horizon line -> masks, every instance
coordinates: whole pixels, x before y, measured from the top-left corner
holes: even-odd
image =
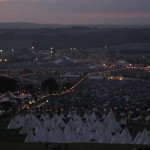
[[[18,23],[23,24],[28,24],[43,25],[58,25],[67,26],[78,25],[76,26],[81,25],[82,26],[83,25],[87,26],[88,25],[101,25],[104,26],[102,25],[109,26],[150,26],[150,24],[118,24],[120,23],[116,24],[107,24],[103,23],[105,24],[97,23],[93,24],[95,23],[88,24],[90,23],[86,24],[81,23],[73,24],[68,24],[54,23],[43,23],[29,22],[22,22],[16,21],[18,22],[0,22],[0,24],[16,24],[14,23],[18,24],[16,23],[20,24]]]

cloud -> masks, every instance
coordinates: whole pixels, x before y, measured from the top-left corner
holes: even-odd
[[[72,12],[150,12],[149,5],[150,7],[150,0],[9,0],[11,1],[15,1],[27,3],[33,2],[34,3],[38,6],[41,5],[42,8],[43,6],[47,9],[48,6],[51,10],[55,9],[55,11]]]
[[[101,22],[126,22],[133,22],[136,18],[136,22],[140,21],[144,22],[144,18],[145,19],[145,23],[150,22],[150,10],[149,8],[150,4],[150,0],[0,0],[0,18],[1,22],[8,21],[26,21],[35,22],[54,23],[52,22],[59,23],[64,23],[83,22],[87,23],[92,22],[92,23],[97,22],[95,23]]]

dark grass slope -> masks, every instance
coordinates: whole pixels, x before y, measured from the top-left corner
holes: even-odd
[[[0,142],[13,142],[18,143],[22,142],[23,143],[25,139],[26,135],[20,135],[19,133],[20,129],[15,130],[11,129],[13,130],[1,129],[0,130]]]
[[[45,150],[49,149],[62,150],[134,150],[134,149],[138,150],[143,149],[141,150],[150,149],[150,146],[146,146],[138,145],[139,146],[132,145],[128,145],[112,144],[98,144],[90,143],[70,144],[55,144],[33,143],[23,143],[7,142],[0,142],[0,150]]]
[[[79,48],[95,48],[104,47],[105,45],[109,46],[125,44],[132,43],[150,43],[150,28],[97,28],[89,28],[77,27],[73,27],[72,28],[68,28],[46,29],[0,29],[0,48],[3,49],[25,49],[29,48],[33,46],[37,49],[49,49],[51,46],[57,49],[61,49],[74,47]]]

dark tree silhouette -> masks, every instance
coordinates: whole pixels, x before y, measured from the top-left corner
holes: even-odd
[[[5,101],[7,102],[2,102],[0,103],[0,107],[1,107],[5,110],[7,111],[8,110],[12,107],[12,103],[10,102],[9,102]]]
[[[48,79],[43,81],[41,85],[41,87],[42,91],[47,92],[53,92],[59,89],[59,86],[56,80],[52,78],[50,78]]]
[[[15,91],[17,88],[18,87],[17,80],[16,80],[12,78],[1,76],[0,79],[0,92],[3,93],[7,91]]]
[[[28,69],[23,69],[21,73],[22,74],[28,74],[32,73],[32,70]]]
[[[34,85],[32,84],[25,84],[23,88],[25,91],[29,92],[33,90],[34,90]]]

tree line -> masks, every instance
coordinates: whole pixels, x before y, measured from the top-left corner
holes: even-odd
[[[0,93],[4,93],[8,91],[12,91],[13,92],[21,89],[22,90],[27,91],[25,92],[30,92],[34,94],[34,91],[36,87],[32,84],[26,84],[21,87],[23,88],[20,88],[19,81],[13,78],[12,78],[1,76],[0,79]],[[42,82],[41,83],[41,88],[40,88],[42,92],[45,92],[49,93],[54,92],[60,89],[61,88],[63,90],[72,86],[72,83],[68,82],[65,82],[60,85],[54,78],[49,78],[47,79]]]

